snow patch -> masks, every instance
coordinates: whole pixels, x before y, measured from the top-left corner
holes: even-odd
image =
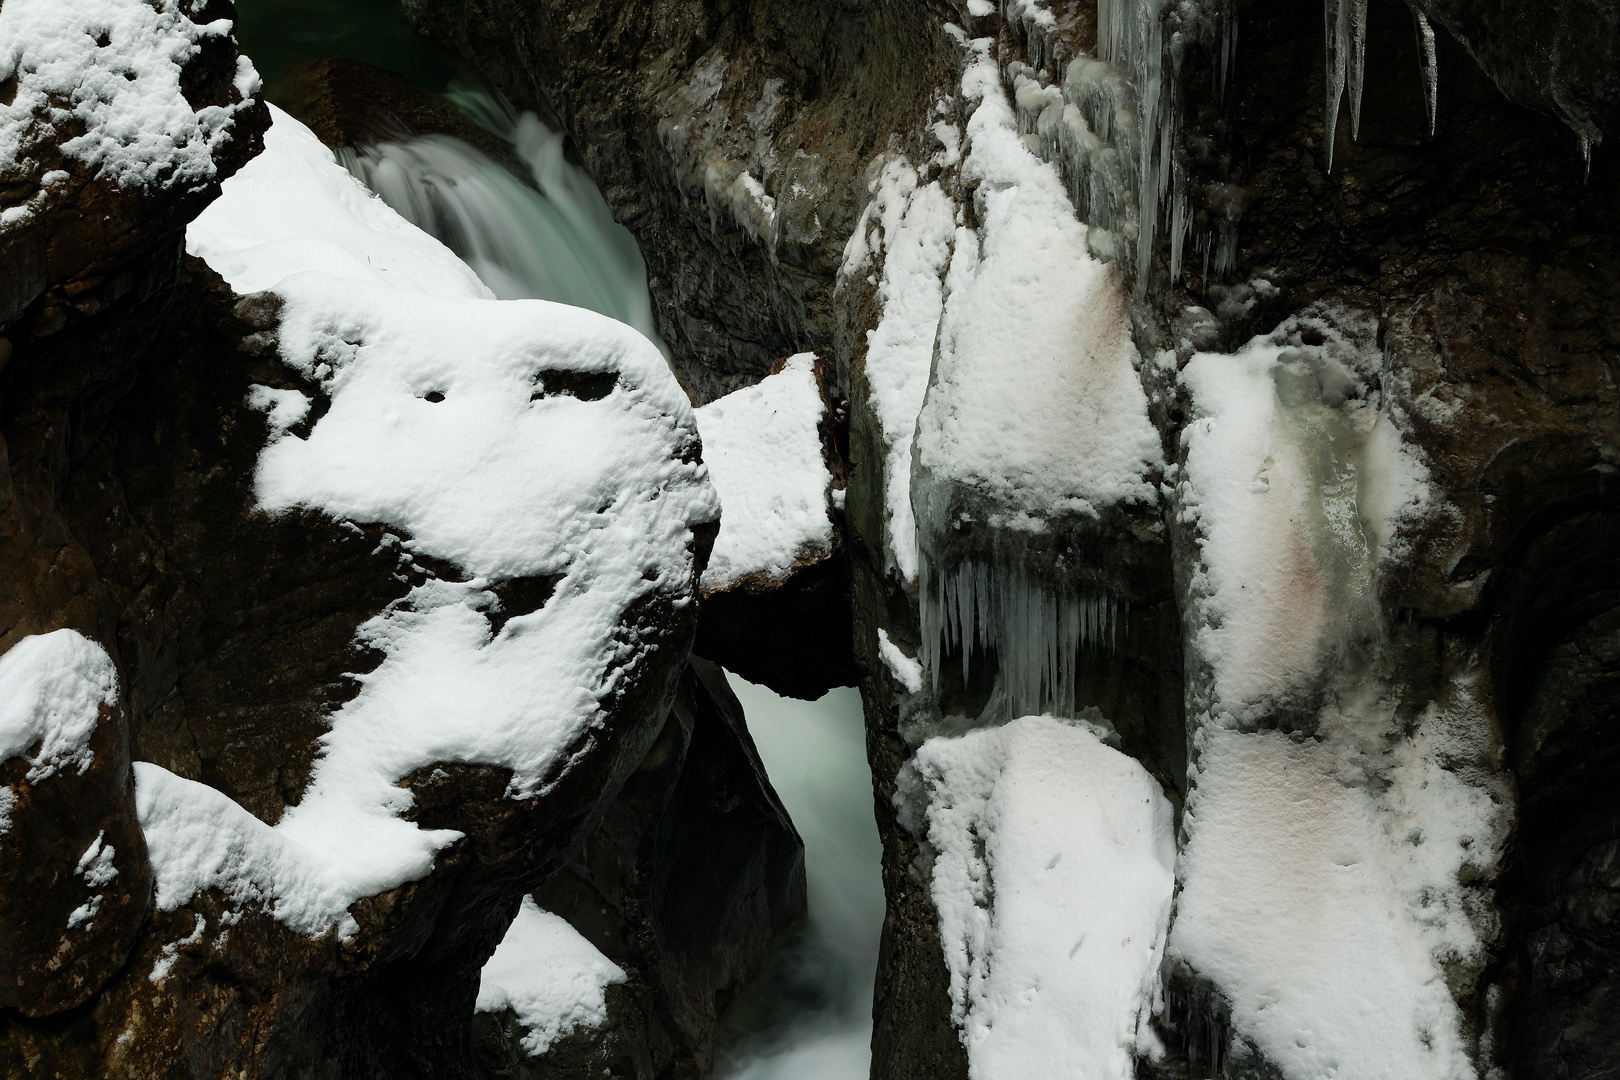
[[[235,85],[240,98],[236,104],[192,109],[181,88],[181,71],[208,39],[231,35],[232,21],[224,17],[202,25],[192,21],[180,0],[9,0],[0,10],[0,81],[15,80],[11,102],[0,106],[0,173],[26,164],[34,148],[29,135],[42,133],[50,143],[71,132],[79,132],[59,142],[62,153],[98,179],[108,179],[122,187],[147,187],[157,184],[191,187],[207,184],[216,176],[215,155],[231,140],[235,115],[251,105],[259,83],[249,60],[240,57]]]
[[[828,510],[830,476],[824,461],[819,429],[826,409],[814,375],[815,354],[802,352],[786,360],[782,369],[753,386],[735,391],[695,411],[705,459],[722,505],[721,527],[702,582],[705,592],[724,589],[751,575],[782,579],[800,562],[831,551],[832,526]]]
[[[187,252],[203,259],[241,295],[269,290],[294,273],[317,271],[350,281],[369,281],[412,292],[447,297],[488,297],[492,295],[471,269],[442,244],[408,222],[360,184],[308,129],[272,104],[272,124],[265,136],[265,150],[230,179],[224,192],[187,229]]]
[[[956,737],[931,737],[908,763],[901,787],[934,855],[931,889],[950,978],[952,1017],[969,1055],[969,1074],[974,1080],[1071,1075],[1124,1080],[1134,1075],[1134,1055],[1152,1036],[1138,1034],[1153,1000],[1171,901],[1175,852],[1171,809],[1155,782],[1135,760],[1105,745],[1098,730],[1085,723],[1032,715]]]
[[[526,1031],[520,1043],[532,1058],[544,1054],[554,1042],[580,1028],[593,1029],[607,1022],[606,987],[626,982],[626,973],[602,954],[563,918],[538,907],[531,897],[525,896],[520,910],[496,950],[482,968],[475,1011],[495,1013],[510,1007]]]
[[[893,677],[909,694],[920,693],[924,683],[924,672],[920,661],[906,655],[899,647],[890,640],[886,630],[878,628],[878,640],[879,654]]]
[[[25,637],[0,657],[0,762],[24,754],[37,743],[40,750],[29,759],[28,783],[37,783],[73,766],[81,776],[91,766],[94,756],[89,746],[103,707],[117,707],[117,672],[105,649],[75,631],[62,628],[50,633]],[[4,804],[8,809],[16,797],[12,796]]]
[[[882,254],[882,269],[877,292],[881,313],[877,326],[869,332],[864,370],[869,401],[885,451],[882,471],[886,564],[908,582],[918,573],[916,534],[910,490],[913,437],[926,392],[944,298],[942,279],[950,256],[957,208],[936,181],[920,185],[917,169],[899,155],[884,157],[870,185],[871,197],[845,250],[840,277],[848,279],[869,268],[875,254]]]

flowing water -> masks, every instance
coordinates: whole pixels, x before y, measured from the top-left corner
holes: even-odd
[[[528,111],[519,115],[487,92],[463,88],[449,94],[473,118],[510,144],[530,175],[527,184],[502,163],[461,140],[442,134],[419,135],[340,151],[339,158],[351,172],[405,218],[445,243],[502,299],[540,298],[588,308],[628,323],[657,343],[642,257],[633,236],[616,222],[588,174],[565,159],[563,138]]]
[[[863,1080],[869,1073],[873,986],[884,904],[880,867],[880,842],[875,823],[860,694],[852,688],[835,689],[813,703],[782,697],[730,675],[766,770],[805,843],[810,916],[801,934],[784,949],[765,985],[729,1014],[730,1039],[716,1075],[720,1080]]]

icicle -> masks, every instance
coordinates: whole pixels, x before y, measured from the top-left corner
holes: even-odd
[[[1367,0],[1348,0],[1348,26],[1350,41],[1350,55],[1348,59],[1348,90],[1352,121],[1352,140],[1359,138],[1359,119],[1361,106],[1365,60],[1367,9]]]
[[[1589,181],[1591,159],[1594,141],[1588,134],[1578,134],[1579,149],[1583,159],[1585,168],[1583,182]]]
[[[1345,6],[1350,0],[1324,0],[1325,49],[1326,63],[1325,79],[1326,85],[1325,119],[1326,159],[1326,172],[1331,173],[1338,115],[1346,80],[1347,10]]]
[[[1429,136],[1434,137],[1437,121],[1438,83],[1436,38],[1433,29],[1426,16],[1414,7],[1413,12],[1415,21],[1424,82]]]
[[[921,565],[922,653],[933,687],[938,692],[945,659],[952,650],[960,651],[964,685],[973,676],[974,652],[995,654],[1004,703],[1009,716],[1044,713],[1074,715],[1079,663],[1082,650],[1113,653],[1123,626],[1122,608],[1110,597],[1082,597],[1072,592],[1051,590],[1034,581],[1022,568],[968,561],[948,569],[935,568],[925,556]]]

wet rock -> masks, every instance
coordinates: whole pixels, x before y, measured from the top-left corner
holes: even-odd
[[[539,906],[562,916],[629,975],[627,984],[609,995],[609,1020],[602,1028],[565,1039],[547,1053],[533,1075],[584,1075],[598,1061],[619,1077],[703,1076],[712,1068],[720,1016],[729,1001],[764,970],[776,939],[805,913],[804,848],[759,761],[740,706],[718,665],[693,656],[662,734],[575,859],[532,894]],[[487,1050],[486,1057],[509,1060],[514,1052]],[[493,1037],[490,1020],[480,1020],[485,1037]]]

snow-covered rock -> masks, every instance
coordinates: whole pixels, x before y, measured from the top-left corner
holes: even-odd
[[[696,411],[706,461],[722,506],[721,528],[701,583],[706,593],[728,589],[748,578],[777,584],[798,567],[827,558],[832,553],[832,523],[829,515],[830,477],[823,456],[819,427],[827,411],[816,381],[814,353],[800,353],[785,360],[781,368],[755,385],[721,397]]]
[[[559,1039],[579,1030],[599,1027],[608,1020],[606,987],[624,982],[627,974],[598,950],[565,920],[538,907],[532,898],[525,895],[520,910],[496,950],[481,970],[476,1007],[479,1012],[497,1013],[509,1008],[524,1031],[520,1044],[530,1056],[540,1057]]]

